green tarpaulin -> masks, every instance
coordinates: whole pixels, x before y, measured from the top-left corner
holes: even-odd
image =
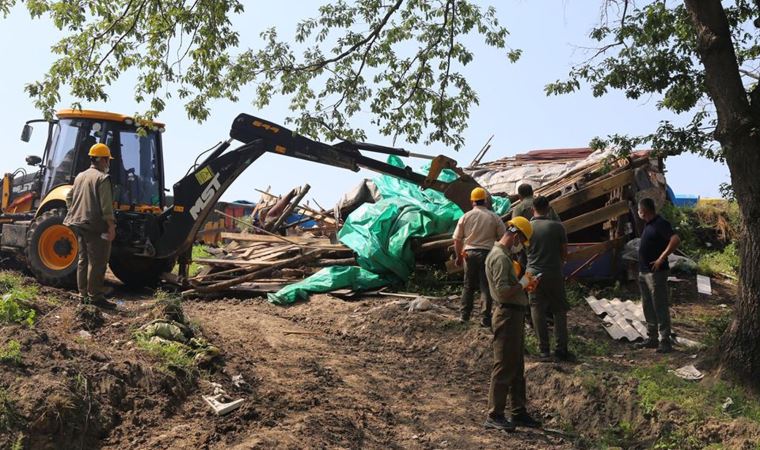
[[[359,267],[333,267],[324,269],[302,281],[288,286],[273,294],[268,295],[269,302],[280,304],[287,304],[306,299],[310,293],[328,292],[345,288],[360,290],[374,289],[386,285],[406,281],[414,268],[414,259],[410,239],[434,235],[453,231],[457,221],[463,214],[459,207],[447,199],[442,193],[429,189],[423,190],[411,183],[389,176],[380,176],[374,180],[382,199],[375,203],[366,203],[350,214],[338,235],[339,240],[354,251]],[[497,214],[504,214],[510,209],[509,199],[495,197],[494,209]],[[455,173],[445,170],[438,179],[450,182],[458,177]],[[400,158],[391,155],[388,162],[399,167],[405,167]]]

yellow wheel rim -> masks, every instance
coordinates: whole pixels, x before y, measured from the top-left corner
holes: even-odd
[[[62,225],[53,225],[43,230],[38,243],[38,254],[43,264],[49,269],[58,271],[66,269],[73,264],[77,256],[78,248],[76,237],[72,230],[66,226]]]

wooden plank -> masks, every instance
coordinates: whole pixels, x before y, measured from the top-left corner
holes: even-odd
[[[287,267],[302,266],[306,263],[318,258],[323,250],[310,250],[302,255],[275,263],[268,267],[258,268],[242,276],[220,282],[206,286],[199,286],[194,289],[191,289],[182,293],[183,296],[194,294],[199,292],[204,293],[216,292],[260,278],[278,269]]]
[[[579,205],[613,191],[618,188],[632,183],[634,179],[634,170],[625,170],[624,172],[598,182],[591,181],[587,186],[580,190],[557,198],[549,203],[558,214]]]
[[[256,242],[281,243],[288,242],[292,244],[302,244],[306,245],[315,244],[324,244],[331,245],[328,239],[321,238],[293,236],[281,237],[259,234],[251,234],[228,232],[222,232],[222,239],[226,239],[235,241]]]
[[[565,229],[568,234],[581,230],[627,213],[629,212],[629,206],[628,201],[621,201],[573,218],[563,222]]]
[[[622,246],[624,242],[624,238],[618,238],[618,239],[606,241],[590,246],[568,254],[567,261],[585,260],[597,254],[602,253],[612,248]]]

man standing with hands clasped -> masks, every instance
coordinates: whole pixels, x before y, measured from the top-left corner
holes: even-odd
[[[91,167],[76,176],[73,186],[66,197],[67,215],[63,223],[71,228],[77,236],[78,256],[77,285],[82,302],[112,309],[117,306],[105,299],[104,277],[111,250],[111,243],[115,237],[116,228],[113,207],[112,185],[108,173],[110,167],[111,153],[107,145],[99,143],[92,146],[89,151]]]
[[[532,290],[540,281],[527,274],[519,280],[513,269],[512,256],[520,251],[520,247],[530,245],[530,240],[533,233],[531,223],[523,217],[516,217],[508,222],[507,230],[486,257],[486,273],[491,294],[496,301],[493,323],[493,350],[494,360],[489,391],[489,414],[484,424],[485,428],[496,429],[511,432],[518,426],[537,428],[542,425],[528,414],[526,408],[526,392],[524,372],[524,346],[525,334],[524,321],[527,303],[527,299],[524,289]],[[506,404],[508,395],[511,401],[510,418],[505,417]]]
[[[548,214],[551,209],[547,197],[538,196],[533,201],[533,218],[531,222],[533,229],[532,245],[527,250],[527,272],[542,276],[540,285],[530,296],[530,304],[533,327],[538,337],[540,356],[545,362],[550,356],[550,345],[548,333],[547,314],[551,311],[554,321],[554,332],[556,341],[555,358],[564,361],[574,361],[575,357],[568,349],[567,313],[569,306],[567,302],[562,268],[567,257],[567,241],[566,232],[562,223],[551,219]]]
[[[644,313],[647,324],[648,337],[644,342],[636,344],[636,348],[657,348],[658,353],[667,353],[672,351],[667,279],[669,275],[668,255],[675,251],[680,243],[680,238],[674,232],[670,223],[656,213],[654,201],[650,198],[644,198],[639,201],[638,210],[639,217],[646,223],[641,236],[638,256],[639,260],[639,283]]]
[[[485,272],[485,259],[495,242],[500,239],[506,229],[500,217],[486,207],[487,193],[482,187],[473,189],[470,196],[473,208],[462,216],[458,222],[453,235],[457,266],[464,264],[464,282],[460,315],[460,320],[465,323],[469,320],[473,307],[473,300],[475,289],[479,288],[483,304],[481,326],[490,327],[491,321],[492,298],[489,292],[488,283]]]

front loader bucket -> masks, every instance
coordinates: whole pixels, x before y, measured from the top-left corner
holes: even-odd
[[[466,212],[472,209],[472,202],[470,199],[470,195],[473,189],[481,187],[474,179],[469,177],[465,178],[459,178],[446,186],[443,191],[444,196],[451,201],[459,206],[462,211]]]

